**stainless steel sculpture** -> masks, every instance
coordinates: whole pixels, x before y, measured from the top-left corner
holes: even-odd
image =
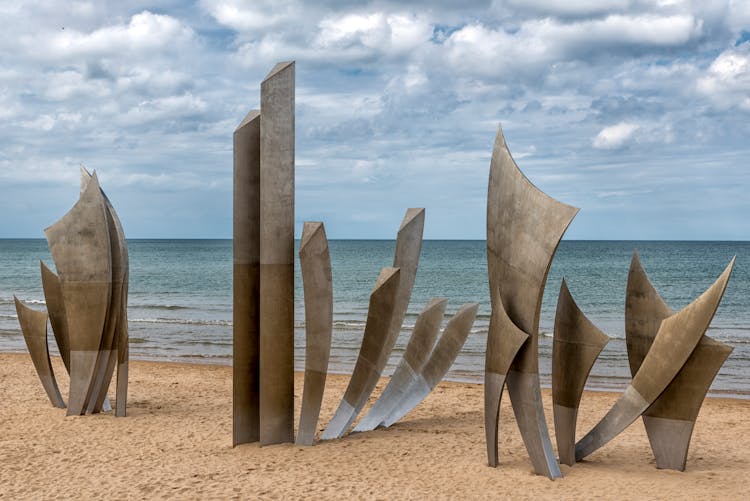
[[[488,464],[493,467],[498,465],[498,431],[500,404],[503,390],[510,367],[522,346],[528,341],[529,335],[519,329],[506,314],[502,301],[498,301],[492,308],[486,351],[484,400],[485,416],[485,430],[488,459]],[[494,336],[489,334],[495,332]],[[502,333],[502,337],[498,334]]]
[[[59,276],[40,261],[41,277],[50,320],[63,362],[70,376],[68,416],[111,410],[107,394],[115,367],[118,368],[116,416],[124,416],[126,411],[128,342],[127,313],[128,252],[121,223],[112,205],[100,187],[96,176],[81,168],[81,192],[79,200],[65,216],[45,231],[50,248]]]
[[[260,343],[260,126],[261,116],[259,110],[251,110],[234,132],[233,235],[233,445],[260,441],[259,417],[260,413],[260,382],[259,365]]]
[[[371,409],[353,430],[357,432],[370,431],[383,424],[383,421],[403,399],[407,392],[422,370],[427,361],[437,339],[447,302],[446,298],[434,298],[429,301],[416,320],[412,334],[407,344],[403,357],[391,377],[388,384]]]
[[[46,312],[34,310],[26,306],[14,296],[15,307],[23,335],[37,373],[48,397],[53,406],[60,408],[66,407],[58,387],[50,361],[47,339],[47,322],[48,316]]]
[[[672,381],[651,406],[643,413],[642,417],[658,468],[672,469],[684,471],[692,432],[702,403],[709,388],[718,371],[733,350],[731,346],[713,339],[704,334],[695,349]],[[663,320],[673,313],[655,289],[642,266],[637,252],[635,252],[630,266],[626,297],[626,339],[631,372],[635,375],[649,350]]]
[[[96,174],[94,174],[74,207],[59,221],[45,230],[51,253],[58,270],[68,326],[70,353],[70,389],[68,415],[79,415],[86,411],[92,393],[97,361],[109,305],[112,283],[111,253],[105,205]]]
[[[462,306],[448,323],[442,335],[423,368],[417,375],[401,400],[391,412],[384,418],[382,425],[387,428],[399,420],[425,399],[443,378],[452,365],[464,344],[475,320],[478,307],[478,303],[470,303]]]
[[[125,272],[125,281],[123,285],[123,305],[120,312],[120,318],[116,328],[117,350],[116,402],[115,417],[126,417],[127,398],[129,375],[129,337],[127,307],[127,301],[129,289],[129,271]]]
[[[294,442],[294,169],[295,147],[294,125],[295,93],[295,67],[293,62],[278,63],[261,84],[260,163],[260,270],[260,319],[260,352],[259,431],[261,445]]]
[[[111,295],[102,340],[97,361],[97,368],[93,385],[92,397],[89,402],[87,412],[99,412],[110,409],[107,393],[115,367],[119,359],[118,352],[123,346],[127,347],[127,286],[129,270],[129,262],[127,246],[121,223],[115,210],[105,193],[101,190],[102,197],[104,198],[107,221],[107,228],[110,240],[112,280]],[[116,391],[117,403],[116,416],[120,417],[125,415],[127,390],[127,377],[120,377]],[[91,174],[82,166],[81,171],[81,191],[83,192],[91,178]],[[123,335],[126,339],[126,343],[120,343],[119,339]],[[127,364],[126,356],[123,364]]]
[[[377,381],[380,371],[377,366],[380,354],[389,334],[389,330],[395,313],[395,306],[400,284],[400,268],[382,268],[371,293],[365,329],[359,355],[351,378],[344,395],[334,415],[321,437],[325,440],[339,438],[344,435],[366,402],[369,395],[374,387],[373,378]]]
[[[576,461],[581,460],[604,445],[626,428],[654,403],[675,377],[691,355],[710,324],[725,290],[735,262],[734,257],[722,274],[710,288],[682,310],[666,318],[662,321],[652,344],[631,382],[621,397],[599,423],[576,444]]]
[[[535,187],[520,171],[509,152],[500,128],[495,141],[490,168],[487,210],[487,242],[490,297],[493,310],[488,336],[487,365],[485,372],[485,418],[489,465],[497,465],[497,419],[501,394],[506,375],[504,370],[507,360],[491,359],[504,353],[507,357],[513,351],[521,334],[527,334],[530,339],[519,348],[507,370],[507,384],[516,420],[536,473],[555,478],[561,475],[552,447],[542,406],[538,368],[538,328],[542,297],[551,261],[563,234],[577,212],[577,208],[558,202]],[[494,313],[502,306],[511,322],[498,322],[503,316]]]
[[[294,170],[295,144],[295,62],[284,62],[276,65],[261,83],[260,111],[252,110],[234,131],[234,184],[233,251],[234,255],[233,314],[233,445],[258,441],[263,445],[294,441]]]
[[[323,223],[319,222],[304,222],[299,253],[304,289],[306,341],[306,350],[304,386],[296,445],[312,446],[317,425],[326,381],[331,342],[333,319],[333,297],[332,274],[328,244]]]
[[[346,393],[335,414],[322,436],[323,439],[339,438],[346,432],[364,406],[377,383],[387,362],[399,334],[408,305],[416,274],[421,248],[425,214],[423,208],[409,208],[406,213],[398,232],[393,267],[400,270],[399,283],[393,299],[393,311],[386,331],[383,335],[377,333],[377,343],[364,342],[349,385],[354,391]],[[372,320],[369,311],[367,325]]]
[[[67,372],[70,374],[70,354],[69,337],[65,309],[59,277],[46,266],[44,262],[40,261],[41,277],[47,310],[55,339],[62,359]]]
[[[563,278],[559,295],[554,326],[554,335],[552,357],[552,387],[555,434],[560,462],[571,466],[575,464],[575,432],[579,405],[586,381],[593,365],[609,338],[586,317],[575,302]]]

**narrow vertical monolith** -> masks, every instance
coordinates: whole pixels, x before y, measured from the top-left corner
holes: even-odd
[[[260,162],[260,111],[251,110],[234,132],[233,143],[234,152],[233,225],[233,446],[244,443],[258,442],[260,438],[259,418],[260,406],[259,400],[260,306]]]
[[[293,61],[276,65],[261,84],[260,163],[260,407],[259,427],[261,445],[294,442],[293,385],[294,339],[294,161],[295,147],[294,124],[295,94],[295,67]]]

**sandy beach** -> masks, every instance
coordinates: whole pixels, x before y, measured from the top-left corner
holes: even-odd
[[[110,414],[65,418],[64,411],[50,406],[27,354],[0,354],[0,499],[60,497],[134,499],[168,498],[315,499],[568,499],[584,497],[619,499],[746,499],[750,492],[746,477],[750,466],[750,400],[707,398],[697,422],[685,473],[657,470],[640,420],[615,440],[573,468],[562,465],[564,478],[554,482],[533,474],[509,406],[503,401],[500,436],[500,467],[487,467],[482,416],[482,385],[443,382],[427,400],[390,429],[350,435],[342,439],[300,449],[290,444],[260,448],[257,444],[231,448],[231,367],[131,361],[128,418],[116,419]],[[618,395],[588,391],[582,400],[578,434],[582,435],[607,411]],[[318,430],[328,422],[348,382],[348,376],[329,376]],[[59,359],[52,360],[63,394],[67,395],[67,377]],[[543,392],[548,422],[553,432],[550,391]],[[303,376],[297,373],[295,395],[298,410]],[[382,391],[383,380],[373,395]]]

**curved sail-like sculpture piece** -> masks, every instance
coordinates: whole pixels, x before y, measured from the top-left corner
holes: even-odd
[[[259,422],[260,404],[259,400],[260,386],[259,364],[260,336],[260,138],[260,110],[251,110],[233,133],[233,352],[233,445],[256,442],[260,439]]]
[[[560,462],[571,466],[575,464],[575,438],[576,424],[579,405],[586,381],[593,365],[609,338],[586,317],[575,302],[563,278],[559,295],[554,326],[554,335],[552,357],[552,387],[555,434]]]
[[[425,399],[443,378],[450,368],[464,345],[476,317],[478,307],[478,303],[470,303],[462,306],[450,320],[421,372],[416,377],[403,398],[389,415],[383,421],[383,426],[388,427],[399,420]]]
[[[37,373],[50,401],[54,407],[62,408],[66,407],[58,387],[50,361],[47,339],[47,322],[48,316],[46,312],[34,310],[26,306],[14,296],[15,306],[18,318],[25,341]]]
[[[519,350],[507,373],[507,384],[516,420],[536,473],[552,478],[561,476],[551,443],[542,405],[538,369],[538,326],[543,293],[551,262],[562,236],[577,212],[577,208],[558,202],[535,187],[521,172],[509,152],[501,128],[495,140],[490,169],[487,210],[487,242],[490,295],[493,311],[501,303],[512,323],[530,338]],[[485,385],[485,422],[491,427],[502,390],[499,380],[505,381],[506,374],[495,373],[486,368],[485,380],[490,383]],[[512,343],[516,339],[492,323],[488,335],[488,358],[490,343]],[[490,451],[497,445],[488,443],[489,464],[497,464]],[[486,438],[491,439],[493,433],[488,429]]]
[[[108,411],[109,403],[106,396],[118,358],[118,335],[127,334],[127,326],[123,329],[117,328],[122,320],[122,310],[127,308],[127,298],[125,288],[125,283],[128,273],[128,252],[123,229],[116,211],[104,192],[100,189],[104,199],[107,221],[107,228],[110,240],[110,244],[112,279],[111,295],[98,356],[96,373],[92,393],[92,397],[89,401],[87,412],[100,412],[104,409]],[[81,166],[81,192],[83,193],[91,178],[91,174]],[[123,396],[121,388],[119,397],[124,401],[126,398],[126,390]],[[120,414],[116,412],[117,417],[125,414]]]
[[[115,417],[125,417],[126,413],[128,386],[129,340],[127,306],[127,302],[129,286],[129,271],[126,270],[124,278],[123,291],[122,295],[123,301],[123,306],[120,311],[120,318],[116,326],[117,354],[116,398]]]
[[[323,222],[304,222],[299,252],[300,262],[303,281],[305,309],[306,348],[304,386],[296,445],[309,446],[313,444],[314,436],[317,425],[325,386],[331,343],[333,315],[333,297],[332,274],[328,243]]]
[[[692,432],[701,406],[713,380],[726,359],[734,349],[730,346],[704,334],[685,364],[664,391],[642,416],[649,440],[656,459],[657,468],[672,469],[684,471]],[[626,338],[632,374],[636,374],[657,333],[659,326],[663,320],[672,314],[671,310],[666,304],[653,286],[641,264],[638,254],[635,252],[630,267],[626,297]]]
[[[626,341],[627,353],[632,377],[636,375],[643,361],[649,351],[663,320],[675,313],[664,301],[653,286],[641,264],[637,251],[635,251],[629,269],[626,293],[625,320]]]
[[[425,213],[424,208],[408,208],[398,232],[393,264],[393,268],[398,268],[400,277],[393,302],[393,310],[386,334],[376,344],[366,347],[363,340],[363,351],[367,347],[367,352],[361,352],[360,356],[369,362],[360,366],[359,359],[349,386],[356,384],[358,396],[356,402],[349,402],[351,409],[342,401],[333,419],[324,433],[323,438],[338,438],[343,435],[362,409],[377,383],[380,377],[398,337],[409,302],[417,270],[421,250]],[[344,429],[331,428],[335,426],[344,426]],[[353,412],[353,415],[345,416],[347,412]],[[358,379],[366,375],[365,381]],[[368,325],[371,318],[368,312]],[[356,372],[359,366],[360,373]]]
[[[48,268],[44,262],[40,260],[41,277],[47,310],[55,339],[62,359],[67,372],[70,374],[70,354],[69,337],[61,284],[58,276]]]
[[[374,386],[371,382],[377,380],[382,369],[377,367],[379,356],[388,337],[393,317],[395,313],[395,305],[400,283],[400,268],[383,268],[371,292],[367,319],[360,351],[350,381],[343,397],[334,415],[321,437],[325,440],[339,438],[343,436],[364,406]]]
[[[682,310],[668,317],[662,321],[654,340],[632,381],[620,398],[599,423],[576,444],[576,461],[581,460],[603,446],[626,428],[651,406],[674,379],[693,352],[709,325],[723,296],[735,262],[734,257],[722,274],[710,288]]]
[[[428,359],[437,338],[447,302],[446,298],[433,298],[427,304],[418,317],[402,358],[390,379],[388,384],[366,416],[356,426],[353,431],[359,432],[372,430],[383,424],[383,420],[389,415],[404,397],[411,386],[421,372]]]
[[[92,392],[97,360],[111,295],[112,277],[110,240],[108,230],[105,201],[100,189],[96,174],[94,174],[76,204],[62,219],[44,231],[59,275],[68,327],[70,352],[70,387],[68,415],[80,415],[86,411]]]
[[[506,383],[506,377],[513,361],[521,348],[529,340],[529,335],[518,328],[508,316],[500,300],[492,307],[486,352],[484,404],[485,430],[488,459],[489,466],[495,467],[498,463],[498,430],[500,405],[503,388]],[[495,335],[490,336],[493,331]]]

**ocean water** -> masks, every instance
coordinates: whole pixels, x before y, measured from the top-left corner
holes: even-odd
[[[643,264],[659,292],[675,311],[685,306],[712,284],[735,254],[738,260],[723,300],[707,334],[735,347],[716,379],[710,393],[750,398],[750,242],[563,241],[552,264],[543,301],[540,329],[540,371],[543,384],[549,385],[553,323],[560,283],[564,276],[576,301],[589,318],[612,338],[593,369],[587,386],[592,389],[622,390],[630,379],[624,337],[624,305],[627,274],[633,251],[637,247]],[[230,240],[129,240],[130,261],[129,326],[132,358],[208,363],[231,364],[232,346],[232,248]],[[398,363],[418,314],[431,297],[449,298],[445,321],[464,303],[480,302],[478,316],[467,342],[447,377],[453,380],[482,382],[486,339],[490,313],[485,241],[425,241],[413,293],[404,325],[385,372],[389,375]],[[330,240],[334,284],[334,330],[329,371],[350,374],[356,360],[366,319],[369,294],[381,267],[392,265],[395,241]],[[44,308],[39,268],[39,258],[52,265],[45,240],[0,240],[0,351],[25,351],[12,300],[14,294],[33,307]],[[304,311],[301,275],[296,263],[295,355],[297,369],[304,369]]]

